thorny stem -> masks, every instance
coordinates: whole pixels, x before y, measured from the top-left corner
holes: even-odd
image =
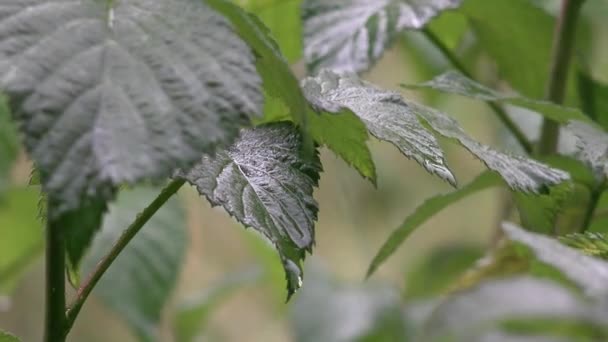
[[[530,143],[525,135],[518,126],[507,114],[501,106],[491,102],[487,102],[488,106],[493,110],[499,119],[507,128],[510,131],[526,153],[530,154],[533,150],[533,145]],[[444,56],[457,70],[467,77],[473,79],[473,78],[466,68],[445,44],[431,31],[427,28],[421,30],[426,37]]]
[[[61,342],[65,341],[65,329],[66,325],[65,304],[66,299],[65,290],[65,239],[62,228],[48,219],[46,230],[46,238],[47,242],[46,249],[46,306],[45,329],[44,342]]]
[[[96,285],[115,260],[129,243],[144,226],[167,201],[185,184],[185,180],[179,179],[171,181],[151,203],[136,218],[130,226],[126,229],[107,255],[100,261],[84,283],[79,287],[75,300],[65,312],[67,317],[66,326],[66,334],[72,327],[84,303]]]
[[[571,58],[575,43],[576,30],[578,15],[585,0],[563,0],[559,17],[556,24],[553,45],[552,59],[551,64],[549,78],[546,88],[545,99],[558,104],[562,104],[564,100],[566,89]],[[544,119],[541,131],[541,136],[537,148],[538,155],[549,155],[556,152],[559,139],[559,123],[548,119]]]

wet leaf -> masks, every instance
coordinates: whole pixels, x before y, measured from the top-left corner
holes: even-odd
[[[177,283],[180,268],[184,260],[187,241],[187,230],[184,211],[177,198],[172,198],[154,215],[146,225],[121,253],[92,292],[129,325],[142,341],[156,341],[160,340],[159,325],[162,311]],[[120,192],[115,203],[111,204],[108,214],[104,216],[103,226],[100,232],[95,238],[90,251],[83,263],[83,269],[89,273],[101,258],[105,256],[116,241],[135,218],[159,193],[160,189],[153,187],[139,187]]]
[[[446,9],[452,9],[460,6],[461,0],[429,0],[425,1],[413,0],[305,0],[302,9],[302,13],[304,28],[304,53],[309,70],[313,75],[325,68],[332,69],[338,71],[359,72],[369,69],[382,55],[384,51],[390,47],[400,33],[408,29],[420,29],[430,20]]]
[[[321,165],[317,155],[313,161],[302,157],[302,138],[293,124],[286,122],[280,122],[242,131],[240,139],[226,151],[219,152],[215,157],[205,156],[193,169],[179,175],[196,187],[200,194],[206,196],[212,205],[221,206],[246,227],[252,227],[268,239],[275,246],[281,257],[286,274],[289,298],[302,284],[302,273],[301,263],[307,251],[311,251],[314,243],[314,224],[317,218],[318,206],[312,195],[314,188],[318,183]]]
[[[25,145],[40,171],[43,186],[50,198],[49,215],[52,221],[63,213],[87,206],[87,200],[110,199],[115,185],[153,179],[159,180],[171,175],[176,167],[193,165],[202,152],[213,152],[216,147],[229,144],[236,136],[241,125],[249,122],[250,116],[261,112],[262,99],[260,80],[255,70],[253,54],[234,32],[227,21],[200,1],[183,0],[167,1],[145,0],[101,1],[79,0],[2,0],[0,11],[0,87],[7,95],[25,138]]]
[[[341,76],[331,71],[325,70],[317,77],[304,79],[303,84],[304,93],[316,110],[334,113],[350,110],[360,118],[373,136],[393,144],[407,157],[415,160],[429,172],[438,176],[452,184],[455,184],[455,178],[447,166],[441,149],[434,136],[423,127],[409,104],[399,94],[389,91],[382,90],[351,75]]]
[[[566,129],[572,133],[577,138],[577,147],[579,152],[577,156],[580,160],[588,164],[600,179],[605,179],[608,175],[608,133],[600,129],[575,120],[566,126]]]
[[[461,199],[492,186],[496,186],[501,184],[500,177],[493,173],[487,172],[478,177],[467,185],[450,193],[435,196],[427,200],[421,205],[410,215],[405,220],[390,236],[385,242],[376,255],[370,265],[367,272],[367,277],[371,276],[377,269],[381,265],[388,259],[416,228],[420,226],[440,211],[445,208]]]

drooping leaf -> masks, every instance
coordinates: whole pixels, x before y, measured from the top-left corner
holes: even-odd
[[[370,84],[360,80],[354,75],[341,76],[329,70],[324,70],[315,78],[309,77],[303,81],[304,93],[315,109],[335,113],[350,110],[360,118],[367,127],[371,134],[380,139],[392,143],[407,157],[415,160],[429,172],[438,176],[452,184],[455,184],[455,178],[447,166],[441,149],[434,136],[423,127],[409,104],[396,93],[379,89]]]
[[[38,209],[39,193],[36,189],[16,188],[8,191],[5,198],[0,201],[0,294],[10,294],[26,267],[42,252],[44,245],[44,233],[41,221],[38,216]]]
[[[19,146],[19,141],[16,128],[11,121],[11,116],[6,99],[0,92],[0,197],[2,197],[4,192],[8,189],[10,182],[10,172],[14,162],[17,157]]]
[[[145,179],[159,180],[170,175],[176,167],[191,165],[204,152],[213,152],[216,147],[229,144],[236,136],[241,125],[248,122],[251,115],[261,112],[262,95],[252,53],[233,31],[229,23],[201,1],[183,0],[166,1],[144,0],[102,1],[78,0],[3,0],[0,6],[0,87],[8,96],[25,138],[25,144],[40,171],[43,186],[50,199],[49,214],[52,220],[65,212],[79,208],[86,199],[110,198],[117,184],[134,182]]]
[[[524,317],[528,320],[546,319],[556,325],[563,320],[575,322],[585,321],[591,324],[600,324],[601,320],[595,316],[592,307],[565,288],[546,280],[542,280],[529,277],[517,277],[508,279],[485,282],[471,290],[456,294],[446,300],[437,308],[425,325],[425,332],[421,341],[531,341],[527,339],[518,339],[514,337],[525,337],[521,333],[513,336],[513,339],[483,339],[490,334],[505,334],[501,323],[505,321]]]
[[[583,233],[577,233],[559,237],[559,240],[563,243],[580,251],[585,254],[603,259],[608,259],[608,240],[605,235],[605,234],[593,232],[585,232]]]
[[[608,133],[590,125],[576,121],[572,121],[565,127],[569,131],[577,138],[578,158],[589,165],[595,173],[600,179],[605,179],[608,175]]]
[[[604,129],[608,129],[608,84],[604,84],[596,80],[586,72],[578,71],[577,77],[579,94],[582,110],[592,119],[600,124]]]
[[[255,52],[256,68],[262,78],[265,97],[264,116],[276,117],[285,114],[273,112],[277,108],[286,108],[288,112],[296,123],[306,126],[308,105],[299,85],[279,47],[272,37],[271,32],[257,17],[246,12],[237,6],[225,0],[205,0],[210,6],[228,18],[235,27],[240,36],[251,48]]]
[[[309,70],[313,75],[325,68],[341,71],[358,72],[369,69],[382,55],[385,50],[391,46],[397,36],[406,29],[420,29],[430,20],[444,10],[456,8],[460,5],[461,0],[429,0],[425,1],[413,0],[305,0],[302,9],[302,13],[304,28],[304,53]]]
[[[302,52],[302,27],[300,9],[302,0],[238,0],[237,2],[243,7],[259,17],[269,29],[289,62],[294,62],[300,59]]]
[[[507,235],[511,240],[519,242],[531,248],[535,253],[539,260],[555,267],[577,284],[588,294],[603,299],[608,292],[608,263],[596,258],[585,255],[577,250],[559,243],[557,240],[538,234],[526,231],[510,223],[503,223],[503,229]]]
[[[367,272],[367,277],[371,276],[377,269],[382,264],[388,259],[407,238],[413,231],[437,213],[451,204],[461,199],[487,188],[501,184],[501,179],[496,174],[489,172],[485,172],[479,176],[473,181],[467,185],[450,193],[435,196],[427,200],[421,205],[410,215],[405,220],[390,236],[385,242],[376,255],[370,265]]]
[[[550,102],[531,99],[514,94],[501,93],[485,86],[455,71],[449,71],[440,75],[429,81],[416,85],[403,85],[407,88],[429,88],[443,92],[456,94],[484,101],[493,102],[502,102],[529,109],[538,113],[551,120],[564,124],[572,120],[578,120],[593,123],[590,119],[578,109],[559,105]]]
[[[121,253],[97,285],[93,293],[101,299],[108,307],[114,311],[129,325],[142,341],[157,341],[159,337],[158,326],[161,316],[161,312],[177,282],[180,267],[184,258],[187,240],[187,231],[184,211],[177,198],[172,198],[154,215],[142,230]],[[154,187],[140,187],[120,192],[116,202],[110,205],[109,213],[105,215],[101,231],[95,238],[90,251],[83,263],[83,269],[90,272],[101,258],[105,256],[115,242],[121,235],[123,231],[136,217],[158,194],[160,190]]]
[[[301,262],[305,256],[306,251],[311,251],[314,243],[314,223],[317,218],[318,206],[312,195],[314,188],[318,183],[321,166],[317,154],[312,161],[307,158],[302,158],[302,139],[296,128],[289,122],[280,122],[242,131],[240,139],[226,151],[219,152],[215,157],[206,156],[192,169],[179,175],[197,188],[200,194],[206,196],[212,205],[220,205],[246,227],[252,227],[268,239],[275,247],[279,253],[285,269],[288,286],[288,298],[301,286],[302,278]]]
[[[20,340],[16,337],[6,332],[0,330],[0,342],[20,342]]]
[[[235,292],[259,279],[260,273],[258,269],[251,269],[228,276],[216,285],[200,294],[190,298],[186,299],[179,304],[175,320],[175,325],[174,329],[177,342],[192,342],[204,331],[204,327],[210,315],[214,309]]]

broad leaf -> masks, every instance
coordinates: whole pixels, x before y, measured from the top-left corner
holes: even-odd
[[[566,246],[551,238],[526,231],[510,223],[503,223],[503,229],[510,239],[521,243],[532,249],[540,260],[558,269],[589,294],[603,299],[608,292],[608,263],[592,257],[587,256],[572,248]]]
[[[6,197],[0,200],[0,294],[10,294],[26,267],[42,253],[44,245],[44,234],[42,221],[38,216],[39,190],[22,188],[9,190]]]
[[[547,118],[563,124],[573,120],[593,122],[578,109],[558,105],[551,102],[535,100],[513,94],[506,94],[498,92],[479,83],[455,71],[449,71],[431,80],[417,85],[403,85],[407,88],[431,88],[443,92],[452,93],[484,101],[493,102],[502,102],[529,109],[533,111],[537,112]]]
[[[367,273],[367,277],[371,276],[377,269],[382,264],[386,261],[409,236],[413,231],[443,209],[463,198],[490,187],[502,184],[500,179],[495,173],[486,172],[467,185],[453,192],[436,196],[426,201],[421,205],[410,215],[405,220],[389,237],[380,249],[369,266]]]
[[[20,342],[20,340],[16,337],[6,332],[0,330],[0,342]]]
[[[108,307],[116,312],[136,333],[141,341],[159,341],[158,325],[161,317],[161,312],[177,282],[178,274],[184,258],[187,240],[187,230],[184,211],[177,198],[172,198],[164,205],[122,252],[100,281],[93,293],[101,299]],[[125,229],[145,207],[149,203],[157,196],[160,190],[154,187],[143,187],[121,191],[116,202],[110,206],[109,213],[104,217],[103,228],[96,237],[90,251],[83,263],[84,269],[89,272],[94,268],[96,264],[109,250]]]
[[[360,118],[367,127],[371,134],[379,139],[387,141],[396,146],[406,157],[414,159],[428,171],[438,176],[452,184],[455,184],[455,178],[447,166],[441,149],[434,136],[421,125],[415,113],[404,99],[396,93],[379,89],[370,84],[360,80],[355,76],[341,76],[329,70],[324,70],[317,78],[306,78],[303,82],[304,93],[315,109],[334,113],[338,113],[344,110],[350,110]]]
[[[285,269],[288,286],[288,298],[301,286],[302,278],[301,262],[304,258],[306,251],[311,251],[314,243],[314,224],[317,218],[318,206],[312,195],[314,188],[318,183],[321,165],[317,155],[313,161],[302,157],[302,137],[291,123],[282,122],[261,126],[254,129],[242,131],[240,139],[226,151],[219,152],[215,157],[206,156],[191,170],[180,175],[197,188],[200,194],[206,196],[212,205],[220,205],[245,226],[252,227],[266,237],[275,247],[279,253]]]
[[[177,342],[189,342],[196,341],[196,337],[202,334],[207,321],[214,310],[234,293],[246,286],[252,284],[260,278],[260,272],[256,268],[230,275],[214,286],[200,294],[184,300],[179,304],[175,320],[175,325],[174,329]]]
[[[595,173],[600,179],[605,179],[608,175],[608,133],[597,128],[581,122],[574,121],[568,124],[565,128],[569,131],[577,138],[578,158],[589,165]]]
[[[430,20],[444,10],[458,7],[462,0],[377,0],[373,1],[365,0],[305,0],[302,9],[304,28],[304,52],[309,71],[314,74],[325,68],[341,71],[358,72],[369,69],[382,55],[400,33],[407,29],[420,29]]]
[[[584,301],[577,297],[567,289],[549,281],[525,277],[516,278],[486,282],[471,290],[454,295],[439,306],[427,322],[424,336],[420,341],[526,341],[526,339],[500,339],[490,340],[482,338],[488,334],[507,333],[502,331],[501,323],[510,320],[524,318],[528,320],[536,320],[543,319],[558,325],[560,321],[599,323],[600,319],[595,317],[592,308]],[[515,336],[526,336],[521,333]]]
[[[270,31],[257,17],[246,12],[237,6],[225,0],[206,0],[207,3],[230,20],[243,40],[248,44],[255,53],[256,65],[257,70],[262,78],[265,97],[265,105],[264,110],[265,116],[280,116],[285,113],[274,113],[275,108],[286,108],[288,112],[298,124],[306,126],[308,105],[299,85],[279,47],[272,37]]]
[[[6,191],[10,183],[10,172],[12,169],[13,164],[17,157],[19,148],[19,141],[16,129],[11,121],[11,117],[8,106],[6,102],[6,98],[0,93],[0,199],[3,195],[4,191]]]
[[[559,237],[559,240],[563,243],[578,250],[587,255],[598,257],[604,259],[608,259],[608,240],[605,235],[605,234],[593,232],[580,233],[570,234],[566,236]]]
[[[582,108],[584,112],[601,125],[604,129],[608,129],[608,84],[604,84],[594,79],[588,74],[582,71],[579,71],[577,76],[579,95]]]
[[[176,167],[191,165],[204,152],[213,152],[218,145],[227,145],[235,138],[241,125],[248,122],[251,115],[259,113],[262,101],[259,78],[255,70],[253,55],[224,18],[207,7],[202,1],[184,0],[164,1],[146,0],[97,1],[83,0],[2,0],[0,11],[0,88],[6,92],[25,137],[25,144],[40,171],[43,185],[51,200],[49,213],[52,220],[65,212],[79,208],[86,198],[110,198],[117,184],[134,182],[145,179],[161,179],[171,174]]]

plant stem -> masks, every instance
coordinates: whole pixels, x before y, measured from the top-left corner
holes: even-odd
[[[66,331],[69,331],[73,325],[83,305],[98,282],[120,254],[129,243],[144,226],[167,201],[185,184],[185,180],[179,179],[171,181],[161,192],[135,219],[125,230],[106,256],[100,261],[84,283],[79,288],[75,299],[65,313],[67,317],[66,327]]]
[[[507,114],[503,109],[503,108],[496,104],[491,102],[486,102],[488,105],[495,113],[499,119],[507,128],[510,131],[526,153],[530,154],[533,150],[533,145],[530,143],[525,135],[518,126]],[[457,70],[467,77],[473,79],[472,75],[468,71],[464,65],[460,61],[440,39],[431,31],[427,28],[421,30],[425,36],[444,56]]]
[[[559,17],[556,24],[553,45],[552,59],[549,77],[545,93],[545,99],[558,104],[562,104],[564,100],[566,89],[571,58],[574,47],[578,16],[584,0],[563,0]],[[557,146],[559,139],[559,124],[553,120],[544,119],[541,131],[541,136],[537,148],[538,155],[545,155],[554,154],[557,150]]]
[[[606,188],[606,182],[604,181],[593,189],[591,193],[590,200],[586,208],[585,214],[581,228],[582,232],[587,231],[591,224],[594,217],[595,211],[598,209],[599,201],[603,193]]]
[[[44,342],[61,342],[65,341],[65,335],[64,333],[66,324],[65,307],[65,241],[63,232],[61,227],[49,220],[46,229],[46,310]]]

